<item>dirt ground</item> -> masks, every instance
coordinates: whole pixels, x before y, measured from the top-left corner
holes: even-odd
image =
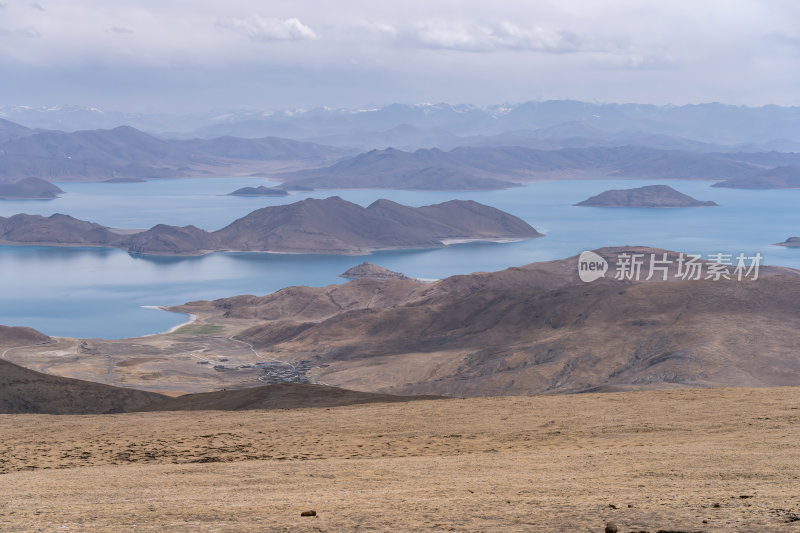
[[[235,412],[155,413],[90,416],[0,415],[0,531],[603,531],[607,522],[614,522],[621,531],[800,531],[800,388],[651,391],[584,395],[457,399],[319,409]],[[299,516],[313,509],[317,517]]]
[[[241,328],[257,323],[247,320],[207,322],[202,317],[194,323],[179,328],[173,332],[128,339],[115,340],[54,338],[51,344],[11,348],[5,355],[4,359],[33,370],[59,376],[173,395],[264,385],[264,370],[252,366],[259,363],[276,361],[253,350],[249,344],[232,338]],[[277,366],[276,370],[295,370],[291,362]],[[298,381],[289,376],[283,381]]]

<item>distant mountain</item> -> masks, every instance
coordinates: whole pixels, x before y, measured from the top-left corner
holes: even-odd
[[[742,108],[712,104],[699,106],[665,107],[553,101],[504,106],[398,105],[356,111],[321,109],[267,114],[240,112],[213,117],[216,126],[200,133],[214,138],[170,140],[155,137],[129,126],[70,132],[33,130],[7,121],[0,123],[0,181],[30,177],[65,180],[136,179],[230,175],[279,177],[294,188],[373,188],[439,190],[485,190],[507,188],[527,180],[610,177],[668,179],[676,178],[722,180],[749,178],[779,166],[800,165],[800,153],[753,152],[766,149],[800,149],[800,108]],[[248,123],[247,132],[237,132],[240,119]],[[331,141],[337,148],[301,140]],[[355,155],[357,147],[379,148]],[[390,146],[404,147],[414,151],[399,150]]]
[[[465,190],[502,189],[518,185],[514,182],[496,177],[491,173],[462,161],[457,156],[437,149],[421,150],[411,153],[390,148],[385,150],[373,150],[341,161],[327,168],[303,171],[280,175],[287,185],[317,188],[377,188],[433,190]]]
[[[637,146],[570,148],[555,150],[541,150],[510,146],[500,147],[461,147],[446,152],[438,149],[405,152],[391,148],[384,150],[375,150],[342,160],[328,167],[278,174],[287,186],[301,185],[316,188],[379,188],[443,190],[508,188],[521,181],[540,179],[633,178],[650,179],[718,179],[734,177],[747,177],[764,170],[762,165],[741,160],[739,155],[734,156],[718,153],[702,153],[660,150]]]
[[[0,198],[5,199],[53,199],[64,193],[60,188],[44,180],[36,178],[27,178],[13,183],[0,183]]]
[[[53,179],[107,180],[117,178],[163,178],[211,174],[235,171],[248,174],[262,170],[275,170],[272,166],[259,164],[268,162],[298,167],[328,164],[348,153],[339,149],[304,142],[273,138],[253,139],[222,138],[209,140],[166,140],[157,138],[128,126],[120,126],[110,130],[96,130],[72,132],[19,130],[27,133],[7,137],[0,145],[0,180],[18,177],[43,177]],[[14,129],[6,124],[5,130]]]
[[[800,188],[800,166],[792,165],[779,167],[751,176],[744,176],[737,178],[725,180],[714,184],[713,187],[735,188],[746,189],[796,189]]]
[[[7,141],[33,134],[34,130],[7,120],[0,118],[0,143],[3,143]]]
[[[638,104],[602,104],[563,100],[485,106],[453,105],[444,103],[411,105],[395,104],[375,108],[350,110],[325,108],[271,112],[233,112],[214,117],[208,125],[193,132],[200,137],[231,135],[245,137],[279,136],[300,139],[315,139],[337,145],[366,149],[393,146],[414,149],[422,147],[449,148],[458,145],[472,145],[474,142],[453,142],[448,136],[471,137],[489,137],[517,131],[543,131],[553,127],[564,131],[552,131],[550,139],[565,138],[605,139],[622,144],[639,144],[634,138],[618,141],[608,138],[616,134],[641,138],[649,146],[665,149],[682,149],[673,141],[723,146],[740,146],[749,150],[800,151],[800,107],[782,107],[778,106],[748,107],[714,103],[678,106],[662,106]],[[409,137],[392,133],[395,128],[414,128],[419,132],[416,143]],[[562,126],[566,124],[581,124],[580,129]],[[503,142],[504,145],[519,145],[519,142]],[[418,141],[426,136],[428,145]],[[549,148],[567,147],[563,144]],[[524,145],[539,148],[545,146]]]
[[[528,141],[503,142],[504,145],[519,145],[543,149],[554,149],[572,146],[590,146],[579,139],[604,142],[609,140],[617,145],[645,143],[654,148],[692,150],[689,146],[681,148],[680,143],[739,147],[748,151],[800,151],[800,107],[765,106],[751,107],[710,103],[678,106],[668,105],[663,106],[631,103],[594,103],[566,100],[548,100],[481,106],[443,103],[429,104],[393,104],[356,109],[322,107],[311,109],[217,111],[192,115],[116,112],[95,107],[63,106],[32,107],[8,106],[0,108],[0,117],[34,128],[68,130],[110,129],[124,124],[151,132],[174,132],[164,137],[213,138],[225,136],[254,138],[283,137],[364,150],[393,146],[409,150],[434,147],[445,148],[474,144],[457,141],[451,137],[475,138],[501,135],[511,132],[539,132],[550,140],[565,139],[565,143],[548,145],[529,144],[534,138],[528,135]],[[613,139],[616,134],[640,138]]]
[[[705,207],[719,205],[712,201],[699,201],[668,186],[662,185],[653,185],[638,188],[606,191],[574,205],[577,206],[604,207],[625,207],[658,208]]]
[[[266,207],[255,211],[212,233],[192,226],[178,227],[160,224],[146,231],[125,235],[106,227],[58,213],[49,217],[21,214],[6,218],[0,217],[0,244],[83,245],[123,248],[132,253],[178,255],[195,255],[218,251],[261,251],[306,253],[357,254],[379,249],[443,247],[450,240],[489,240],[528,239],[543,236],[516,216],[472,201],[455,200],[435,205],[416,208],[408,207],[386,200],[379,200],[365,208],[337,197],[322,200],[308,199],[288,205]]]

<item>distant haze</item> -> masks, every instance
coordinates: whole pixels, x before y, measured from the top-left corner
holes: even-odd
[[[1,0],[0,5],[0,106],[72,104],[135,112],[180,113],[248,108],[262,110],[324,106],[366,107],[391,103],[440,102],[485,104],[568,98],[592,102],[695,103],[718,101],[735,105],[799,105],[800,55],[800,4],[788,0],[684,1],[589,0],[480,2],[475,0],[411,1],[393,4],[366,0],[269,2],[246,0],[177,2],[145,0],[105,2],[98,0]]]

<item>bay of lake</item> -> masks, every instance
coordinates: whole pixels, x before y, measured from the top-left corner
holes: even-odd
[[[478,192],[359,190],[332,190],[297,193],[287,197],[236,198],[225,194],[244,186],[275,185],[265,180],[249,178],[211,178],[127,183],[58,183],[67,194],[50,201],[0,201],[0,215],[61,213],[113,227],[148,228],[156,224],[189,225],[213,231],[258,208],[335,195],[364,206],[382,197],[415,207],[456,199],[470,199],[507,211],[527,221],[547,237],[522,242],[460,244],[440,249],[375,252],[366,256],[304,255],[249,253],[217,253],[199,257],[134,256],[117,249],[20,246],[0,246],[0,324],[29,326],[51,335],[85,338],[126,338],[159,332],[185,321],[187,316],[146,308],[242,294],[266,294],[290,285],[322,286],[346,281],[337,275],[366,260],[410,276],[433,279],[479,271],[493,271],[537,261],[560,259],[602,246],[645,245],[692,253],[762,253],[765,263],[800,268],[800,250],[771,245],[800,234],[800,190],[742,190],[711,188],[708,181],[591,180],[539,182],[508,190]],[[571,205],[606,190],[635,187],[663,182],[700,200],[715,200],[721,207],[677,209],[590,208]]]

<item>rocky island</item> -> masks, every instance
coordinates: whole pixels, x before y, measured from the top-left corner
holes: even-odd
[[[779,243],[774,244],[778,246],[791,247],[796,247],[800,248],[800,237],[790,237],[786,241]]]
[[[609,190],[574,205],[579,206],[604,207],[629,207],[652,208],[673,208],[718,206],[714,201],[699,201],[668,186],[662,185],[654,185],[631,189]]]
[[[30,177],[15,182],[7,183],[0,183],[0,199],[53,199],[64,193],[60,188],[47,181],[34,177]]]
[[[337,197],[323,199],[308,199],[290,204],[258,209],[217,231],[211,232],[190,225],[182,227],[159,224],[145,231],[133,232],[114,229],[61,214],[49,216],[20,214],[5,218],[0,216],[0,244],[20,245],[95,246],[122,248],[132,253],[164,255],[200,255],[216,251],[238,251],[337,254],[359,254],[381,249],[438,248],[450,241],[465,240],[501,241],[529,239],[544,236],[519,218],[500,210],[471,201],[454,200],[434,205],[414,208],[382,199],[365,208]]]
[[[262,196],[279,197],[286,196],[289,194],[286,189],[261,186],[256,187],[244,187],[230,193],[229,196],[244,196],[248,197],[253,196]]]
[[[401,273],[395,272],[388,269],[368,262],[363,263],[351,268],[344,272],[339,276],[348,279],[355,279],[368,278],[382,280],[392,279],[409,280],[410,278]]]

